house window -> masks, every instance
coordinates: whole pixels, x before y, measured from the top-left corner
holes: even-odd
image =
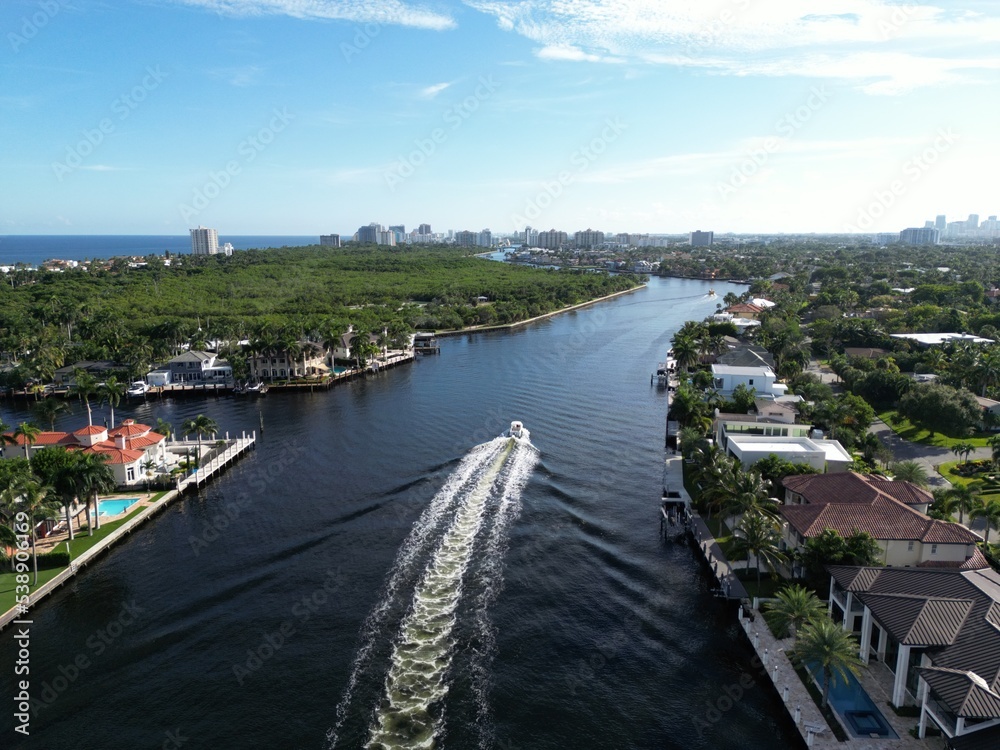
[[[272,369],[272,377],[277,377],[277,369]]]
[[[280,375],[281,377],[285,377],[286,373],[286,371],[283,367],[280,371]]]
[[[276,364],[276,358],[271,358],[271,364]]]
[[[913,552],[914,548],[914,541],[910,540],[912,541],[908,541],[907,551]]]
[[[938,548],[938,544],[932,544],[931,547],[931,554],[933,555],[937,554]]]
[[[129,482],[133,482],[135,479],[135,468],[131,466],[126,468],[126,480]]]
[[[754,384],[753,378],[748,380],[748,385],[751,386],[755,385]]]

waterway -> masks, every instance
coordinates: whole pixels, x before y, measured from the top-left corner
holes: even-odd
[[[657,504],[661,488],[665,397],[648,383],[679,325],[715,311],[705,282],[654,278],[644,290],[513,330],[444,339],[441,354],[318,394],[271,394],[259,401],[218,398],[153,401],[117,410],[150,424],[159,416],[177,425],[202,411],[232,431],[265,428],[258,450],[221,478],[171,507],[32,612],[30,658],[32,695],[48,703],[32,721],[30,739],[14,735],[10,695],[0,716],[0,747],[54,750],[160,748],[181,737],[190,748],[338,748],[431,746],[458,749],[656,748],[769,749],[800,745],[777,695],[750,667],[751,653],[728,606],[711,596],[707,579],[690,547],[658,540]],[[12,691],[15,653],[14,632],[0,632],[0,686]],[[514,418],[531,430],[531,446],[495,440]],[[7,402],[0,405],[0,419],[15,424],[29,415]],[[739,684],[746,671],[758,681],[745,691]],[[742,288],[716,282],[718,295]],[[79,406],[64,427],[84,419]]]

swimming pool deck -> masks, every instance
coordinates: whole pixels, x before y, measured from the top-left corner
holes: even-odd
[[[73,560],[70,565],[54,577],[31,592],[26,604],[18,604],[0,616],[0,631],[13,622],[30,617],[30,610],[71,578],[84,566],[99,556],[111,546],[129,534],[150,517],[164,508],[180,496],[190,487],[197,487],[206,482],[244,454],[256,444],[256,431],[248,435],[244,433],[242,437],[228,440],[229,445],[195,472],[177,483],[176,488],[169,491],[157,501],[128,514],[126,522],[102,540]],[[108,522],[118,517],[107,517]],[[132,508],[143,503],[135,503]]]
[[[796,673],[786,653],[794,647],[794,638],[779,640],[774,637],[758,610],[751,610],[753,621],[741,610],[740,622],[765,670],[794,722],[798,713],[797,727],[807,746],[820,749],[833,748],[848,748],[852,750],[944,750],[946,741],[942,737],[920,740],[912,737],[908,731],[918,723],[916,717],[898,717],[888,704],[892,689],[882,684],[888,669],[882,664],[873,664],[863,670],[859,681],[886,720],[899,735],[899,739],[854,738],[848,733],[849,741],[841,742],[834,736],[820,710]],[[810,738],[810,727],[819,731]]]

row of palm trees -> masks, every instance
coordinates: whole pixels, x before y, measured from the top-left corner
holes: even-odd
[[[772,573],[789,560],[788,556],[781,548],[781,527],[778,505],[770,497],[771,485],[756,468],[744,469],[736,458],[728,455],[716,445],[709,445],[705,440],[688,449],[687,455],[694,460],[693,477],[699,488],[699,501],[710,517],[715,510],[728,519],[735,519],[729,548],[733,555],[755,560],[758,591],[761,585],[762,564]]]
[[[862,665],[859,655],[859,647],[855,637],[827,616],[826,606],[814,592],[800,585],[789,585],[776,594],[776,598],[768,604],[764,617],[775,636],[779,638],[794,636],[795,644],[790,653],[793,661],[804,666],[818,666],[822,671],[822,707],[827,708],[831,683],[838,679],[847,681],[849,672],[859,676]]]

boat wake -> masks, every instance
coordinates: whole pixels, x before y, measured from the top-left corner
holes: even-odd
[[[471,449],[420,517],[398,553],[383,594],[364,625],[360,645],[344,695],[337,708],[336,723],[327,736],[331,750],[341,742],[355,748],[361,740],[346,737],[345,724],[357,711],[359,681],[370,681],[391,627],[390,615],[398,612],[408,584],[416,580],[412,598],[393,638],[382,694],[368,727],[367,748],[432,748],[442,730],[445,700],[451,683],[450,669],[455,645],[455,627],[463,612],[471,606],[474,635],[479,647],[473,650],[470,665],[483,746],[489,743],[490,717],[488,704],[489,670],[495,651],[495,633],[488,611],[502,587],[502,559],[507,547],[509,527],[520,511],[521,494],[539,457],[524,431],[523,437],[500,437]],[[474,562],[476,574],[468,573]]]

